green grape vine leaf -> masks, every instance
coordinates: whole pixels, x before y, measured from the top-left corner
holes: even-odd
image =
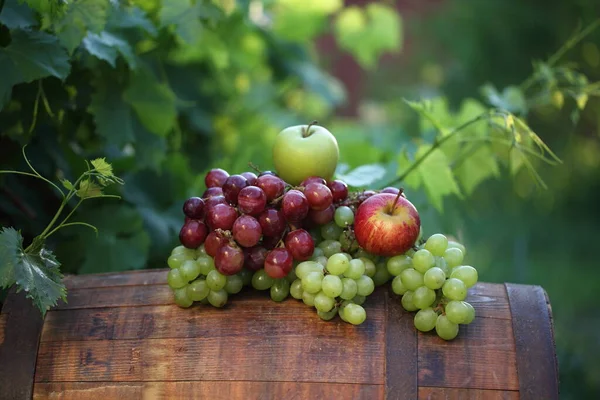
[[[66,48],[69,54],[72,54],[75,49],[81,44],[88,32],[99,33],[103,30],[107,20],[108,10],[110,6],[108,0],[73,0],[67,4],[63,14],[60,18],[52,21],[53,28],[62,45]]]
[[[20,233],[12,228],[3,228],[0,232],[0,287],[6,288],[16,284],[18,292],[25,291],[27,296],[40,311],[43,315],[61,299],[66,302],[66,288],[62,282],[62,275],[59,268],[60,266],[53,253],[44,247],[43,240],[35,239],[30,247],[23,249],[23,239]]]
[[[190,0],[172,0],[161,8],[159,16],[162,27],[174,26],[175,31],[180,38],[185,42],[192,45],[198,38],[202,36],[203,27],[199,18],[199,8]]]
[[[16,29],[11,32],[11,42],[6,48],[0,48],[0,93],[0,110],[10,95],[13,86],[20,83],[31,82],[35,80],[51,76],[64,80],[70,72],[69,56],[60,46],[55,37],[45,33]]]
[[[352,187],[366,187],[372,185],[376,182],[384,177],[386,173],[386,168],[380,164],[369,164],[365,165],[362,165],[345,173],[337,172],[337,178],[342,180]]]
[[[152,21],[150,21],[144,11],[137,7],[133,6],[134,7],[121,7],[119,8],[115,7],[111,8],[106,26],[109,30],[116,29],[131,29],[140,28],[154,38],[158,32]]]
[[[470,195],[480,183],[490,178],[496,178],[500,176],[500,172],[497,159],[488,145],[481,145],[473,144],[469,150],[467,150],[467,155],[459,160],[459,164],[453,167],[456,178],[464,190],[465,194]]]
[[[97,34],[89,32],[82,42],[83,46],[89,53],[98,58],[108,62],[113,68],[116,67],[116,62],[118,54],[122,55],[132,69],[137,68],[137,60],[129,43],[118,35],[105,31],[104,31]]]
[[[0,10],[0,23],[11,29],[20,28],[28,28],[37,25],[38,23],[35,17],[33,10],[25,4],[17,2],[17,0],[6,0],[3,7]]]

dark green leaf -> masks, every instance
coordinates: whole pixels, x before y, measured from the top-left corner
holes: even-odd
[[[189,44],[192,44],[201,37],[203,28],[199,16],[198,8],[193,3],[191,0],[171,0],[161,8],[159,16],[162,26],[174,26],[176,32],[183,40]]]
[[[363,165],[352,170],[344,174],[338,174],[337,177],[345,182],[349,185],[355,187],[366,187],[371,185],[385,176],[386,172],[386,168],[380,164],[372,164],[370,165]]]
[[[154,25],[147,17],[144,11],[137,7],[123,8],[113,8],[107,22],[107,27],[112,28],[141,28],[151,35],[156,37],[157,31]]]
[[[133,132],[135,140],[135,155],[136,167],[140,169],[150,168],[154,170],[160,170],[161,163],[166,159],[168,147],[166,138],[157,135],[150,132],[141,124],[137,118],[133,117]]]
[[[20,3],[15,0],[6,0],[3,7],[0,12],[0,23],[5,25],[10,29],[21,28],[25,28],[37,25],[37,21],[34,12],[25,4]]]
[[[164,83],[159,83],[149,72],[144,70],[132,75],[129,86],[124,93],[124,100],[131,105],[136,112],[138,117],[144,126],[151,132],[161,136],[166,136],[169,131],[173,128],[177,114],[175,101],[176,99],[175,95],[168,85]]]
[[[0,233],[0,286],[6,287],[16,283],[18,291],[25,290],[27,298],[31,299],[44,316],[48,309],[56,305],[59,299],[66,301],[66,289],[62,281],[62,275],[59,270],[60,265],[54,256],[52,252],[43,247],[43,241],[37,238],[28,250],[23,250],[23,239],[20,233],[12,228],[4,228]]]
[[[117,35],[104,31],[98,34],[89,32],[84,39],[82,44],[87,51],[98,58],[107,61],[114,68],[118,52],[122,55],[132,69],[135,69],[137,65],[137,60],[128,42]]]
[[[103,30],[106,23],[109,4],[108,0],[74,0],[69,2],[66,10],[63,16],[58,20],[54,22],[54,29],[62,45],[67,49],[70,54],[79,46],[88,32],[99,33]]]

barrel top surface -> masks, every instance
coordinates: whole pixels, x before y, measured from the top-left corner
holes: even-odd
[[[59,392],[63,398],[162,398],[174,393],[183,398],[205,398],[217,392],[217,398],[260,398],[262,392],[281,398],[292,392],[299,398],[325,398],[380,399],[523,399],[524,386],[530,383],[519,378],[517,365],[526,366],[519,358],[511,309],[518,306],[502,284],[479,283],[470,290],[467,300],[475,307],[477,317],[471,325],[461,326],[458,338],[448,342],[431,333],[418,333],[413,326],[413,314],[403,310],[397,297],[384,288],[378,288],[365,304],[368,319],[361,326],[353,326],[336,319],[328,322],[320,320],[315,310],[292,298],[279,303],[270,300],[267,292],[248,290],[232,297],[223,310],[199,304],[184,310],[174,305],[171,291],[165,283],[167,269],[66,277],[69,301],[48,312],[41,328],[33,388],[33,398],[48,398]],[[0,349],[5,347],[10,327],[9,315],[3,309],[0,318]]]

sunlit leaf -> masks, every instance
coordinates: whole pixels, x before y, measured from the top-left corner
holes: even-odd
[[[79,46],[88,32],[96,33],[100,33],[103,29],[106,23],[109,4],[108,0],[74,0],[67,3],[67,7],[65,13],[59,20],[53,21],[53,27],[62,45],[71,53]]]
[[[91,163],[96,170],[98,172],[102,175],[106,177],[112,177],[114,176],[112,166],[107,162],[106,162],[105,158],[98,158],[93,160],[92,159]]]
[[[489,178],[498,177],[500,173],[497,161],[488,144],[486,143],[476,143],[471,146],[475,150],[468,149],[463,159],[457,160],[459,165],[455,170],[455,175],[467,195],[472,193],[479,184]]]
[[[137,61],[130,46],[126,40],[114,34],[104,31],[98,34],[90,33],[83,39],[83,47],[91,54],[98,58],[106,61],[113,67],[115,67],[118,54],[120,53],[132,69],[135,69],[137,65]]]
[[[366,187],[373,184],[385,176],[386,171],[385,167],[379,164],[371,164],[369,165],[362,165],[344,174],[338,175],[337,178],[342,180],[352,187]]]
[[[85,179],[80,182],[79,188],[76,193],[78,197],[83,199],[88,198],[97,197],[102,195],[102,187],[98,185],[89,179]]]

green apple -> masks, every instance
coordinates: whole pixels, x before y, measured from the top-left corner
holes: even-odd
[[[296,186],[309,176],[318,176],[328,180],[332,178],[336,169],[339,157],[339,150],[337,140],[326,128],[313,124],[288,127],[281,131],[276,138],[273,148],[273,161],[278,174],[284,181]]]

